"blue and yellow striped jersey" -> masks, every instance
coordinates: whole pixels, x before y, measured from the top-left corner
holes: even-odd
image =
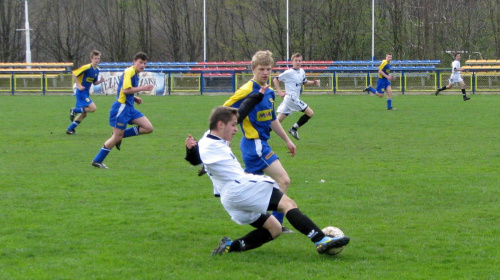
[[[128,89],[134,87],[138,87],[139,83],[139,76],[136,70],[133,66],[131,66],[124,70],[124,72],[120,78],[120,80],[117,91],[117,100],[119,103],[126,104],[132,106],[134,105],[134,94],[125,94],[123,93],[123,89]]]
[[[248,116],[244,119],[240,125],[244,136],[248,139],[255,139],[268,140],[270,137],[270,132],[271,122],[276,119],[275,110],[274,111],[275,94],[273,89],[268,88],[265,93],[262,101],[255,106]],[[256,81],[251,80],[238,89],[223,105],[238,108],[248,95],[257,94],[261,87]]]
[[[383,60],[381,64],[378,69],[382,71],[386,74],[388,75],[390,74],[390,70],[391,66],[388,62],[387,60]],[[383,79],[387,79],[379,73],[378,76],[378,78]]]
[[[89,90],[92,84],[97,80],[99,73],[99,68],[97,67],[92,67],[92,64],[86,64],[77,69],[73,71],[72,70],[73,75],[77,77],[81,85],[85,87],[87,91],[88,90]]]

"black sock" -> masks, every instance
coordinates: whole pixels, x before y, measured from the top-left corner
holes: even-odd
[[[310,238],[313,242],[317,242],[321,240],[325,235],[317,225],[309,218],[301,212],[297,207],[287,212],[286,217],[292,226],[300,232]]]
[[[267,229],[261,228],[252,231],[243,237],[240,238],[233,241],[230,248],[230,252],[238,252],[250,250],[257,248],[270,241],[273,240],[270,232]]]
[[[310,118],[307,114],[303,114],[299,119],[297,122],[298,127],[300,127],[304,125],[311,117]]]
[[[465,89],[461,89],[463,97],[464,98],[466,98],[466,93]]]

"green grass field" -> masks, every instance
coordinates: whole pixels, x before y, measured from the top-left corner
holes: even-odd
[[[302,97],[314,109],[315,117],[301,129],[295,158],[289,156],[282,141],[274,134],[270,143],[290,175],[292,183],[288,193],[305,213],[321,227],[331,225],[340,227],[352,241],[341,254],[335,257],[318,255],[310,241],[299,233],[284,236],[253,251],[212,257],[211,252],[222,236],[240,237],[252,228],[233,223],[213,194],[208,176],[196,177],[197,167],[191,167],[184,159],[184,140],[188,132],[199,138],[206,129],[211,108],[222,103],[228,96],[145,96],[143,105],[137,106],[155,125],[154,134],[124,139],[121,151],[113,150],[106,159],[109,170],[96,169],[89,164],[111,132],[108,122],[108,114],[113,96],[93,96],[98,109],[78,127],[76,136],[65,135],[65,129],[69,125],[68,110],[75,102],[73,96],[0,96],[0,279],[500,279],[500,95],[472,95],[471,101],[463,102],[460,96],[395,96],[393,103],[397,111],[385,111],[385,99],[364,95],[319,95]],[[301,116],[297,113],[286,119],[283,125],[286,130]],[[239,156],[240,131],[233,142],[233,151]]]

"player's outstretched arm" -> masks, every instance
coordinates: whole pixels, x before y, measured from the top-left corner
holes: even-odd
[[[193,135],[189,134],[186,140],[185,141],[186,149],[186,153],[185,160],[186,160],[192,165],[197,165],[202,163],[202,161],[200,157],[198,146],[196,140],[191,136]]]

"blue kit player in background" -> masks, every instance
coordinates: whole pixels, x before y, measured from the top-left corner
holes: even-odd
[[[285,142],[291,156],[295,155],[296,148],[282,127],[276,116],[274,106],[275,98],[275,94],[268,84],[274,62],[271,51],[257,51],[252,58],[251,66],[253,74],[253,78],[237,90],[223,105],[238,108],[247,97],[257,94],[262,90],[264,94],[263,100],[255,106],[253,110],[243,120],[240,125],[244,136],[241,141],[240,148],[245,166],[245,172],[256,174],[266,174],[275,180],[282,192],[285,194],[290,184],[290,178],[279,160],[279,158],[272,150],[268,143],[271,129]],[[282,212],[273,212],[273,214],[281,224],[285,216]],[[289,228],[283,227],[283,233],[290,233]]]
[[[384,97],[384,89],[387,93],[387,110],[396,110],[392,106],[392,91],[391,82],[394,77],[390,75],[391,66],[390,63],[392,60],[392,54],[388,53],[385,58],[382,62],[378,69],[378,74],[377,87],[376,91],[371,85],[364,89],[364,91],[369,91],[376,95],[380,97]]]
[[[139,86],[139,73],[144,71],[148,57],[144,52],[139,52],[134,55],[133,65],[126,69],[120,79],[117,91],[117,99],[112,105],[110,112],[109,122],[111,127],[113,127],[113,135],[104,144],[92,162],[92,166],[105,169],[109,168],[103,162],[111,150],[115,145],[119,151],[120,149],[122,138],[152,133],[153,127],[151,123],[146,116],[134,108],[134,102],[138,104],[142,104],[142,99],[133,94],[143,91],[147,92],[153,90],[153,85],[149,85]],[[126,129],[127,124],[135,124],[136,126]]]
[[[98,81],[99,71],[98,65],[102,54],[98,50],[93,50],[90,54],[91,63],[85,65],[73,71],[72,75],[76,85],[76,103],[75,107],[70,109],[70,121],[72,122],[69,126],[66,131],[67,134],[72,135],[76,133],[75,129],[83,120],[87,115],[87,113],[91,113],[96,111],[96,106],[90,98],[90,92],[91,85],[98,85],[104,81],[103,77]],[[79,115],[75,118],[76,114],[80,114]]]

